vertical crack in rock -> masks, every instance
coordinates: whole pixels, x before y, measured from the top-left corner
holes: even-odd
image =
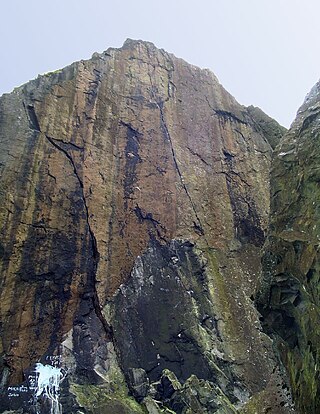
[[[171,150],[174,163],[176,169],[180,179],[182,185],[190,202],[191,206],[196,218],[197,222],[194,222],[194,225],[196,232],[202,236],[204,236],[204,232],[202,224],[195,207],[195,205],[192,199],[188,189],[184,181],[184,179],[178,164],[174,148],[170,134],[168,128],[166,124],[164,115],[163,110],[163,103],[161,102],[157,102],[157,105],[159,109],[160,113],[161,126],[170,145]]]
[[[23,101],[23,105],[25,109],[29,121],[29,125],[30,129],[34,130],[38,132],[42,132],[40,131],[40,127],[36,113],[33,105],[28,104],[26,105]]]
[[[122,49],[113,49],[64,69],[57,75],[42,76],[0,99],[1,146],[0,167],[4,166],[2,199],[0,258],[6,267],[2,294],[4,322],[0,329],[4,339],[0,355],[1,385],[0,410],[23,410],[21,404],[31,404],[30,398],[38,393],[37,412],[51,412],[47,399],[60,390],[63,412],[128,412],[137,414],[146,411],[243,412],[260,411],[279,414],[289,414],[288,397],[282,394],[282,374],[271,373],[277,364],[271,342],[262,332],[249,295],[254,294],[260,273],[260,231],[266,222],[268,193],[267,171],[269,167],[268,148],[245,108],[237,104],[208,71],[195,68],[146,42],[128,40]],[[46,357],[61,352],[61,363],[69,372],[63,384],[58,371],[48,372]],[[38,391],[26,394],[21,374],[38,373]],[[306,278],[316,284],[317,268],[311,264]],[[301,295],[290,291],[288,300],[300,306]],[[280,134],[259,115],[265,124],[264,133]],[[310,119],[304,123],[303,136],[316,120]],[[9,378],[9,369],[18,374]],[[44,364],[32,368],[33,361]],[[313,345],[309,357],[315,358]]]
[[[240,242],[245,243],[249,241],[257,247],[262,247],[265,239],[264,230],[262,229],[261,222],[254,200],[247,191],[251,186],[242,176],[242,174],[236,171],[236,167],[234,155],[225,149],[223,149],[224,161],[224,171],[221,172],[225,175],[228,192],[234,220],[234,232],[235,236]]]
[[[127,140],[125,149],[126,159],[125,166],[124,189],[124,206],[126,211],[128,208],[128,201],[131,197],[134,192],[134,185],[136,185],[137,177],[137,168],[138,164],[142,162],[141,158],[139,154],[140,145],[140,141],[142,134],[130,124],[120,120],[120,124],[127,128]]]
[[[47,139],[55,148],[63,153],[68,159],[73,168],[73,171],[78,181],[81,190],[81,194],[85,209],[86,215],[86,221],[91,241],[92,250],[94,263],[94,271],[90,278],[89,282],[93,291],[93,295],[92,299],[95,312],[99,320],[100,320],[109,340],[113,339],[112,338],[112,330],[103,316],[102,313],[96,288],[95,276],[99,259],[99,253],[97,247],[97,242],[93,231],[90,224],[89,217],[89,211],[84,192],[84,187],[83,182],[78,174],[76,166],[73,159],[67,151],[57,144],[57,140],[47,135],[45,135]]]
[[[151,94],[155,104],[159,110],[160,116],[160,124],[166,138],[169,143],[173,159],[174,165],[178,174],[180,181],[185,192],[189,200],[196,219],[197,220],[193,222],[195,231],[200,235],[203,236],[205,235],[204,231],[203,226],[200,219],[189,191],[186,185],[178,163],[173,144],[172,139],[170,134],[166,123],[164,114],[163,109],[164,102],[168,101],[170,98],[170,83],[172,83],[170,79],[170,75],[168,75],[168,98],[164,101],[159,98],[155,95],[155,88],[153,84],[152,77],[149,70],[148,75],[150,80],[151,88]],[[171,63],[173,67],[173,63],[171,62]]]
[[[55,148],[64,153],[64,154],[68,159],[73,167],[73,171],[79,183],[81,190],[81,194],[85,208],[86,212],[86,220],[91,240],[93,254],[93,258],[96,260],[100,259],[99,258],[99,254],[97,249],[97,245],[95,237],[90,225],[89,218],[89,213],[87,204],[86,199],[84,193],[84,188],[83,183],[78,173],[73,159],[67,151],[57,144],[57,140],[59,143],[59,140],[53,138],[47,135],[45,135],[47,139]]]

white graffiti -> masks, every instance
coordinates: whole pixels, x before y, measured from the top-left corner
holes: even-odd
[[[10,399],[15,399],[19,398],[24,404],[26,403],[33,406],[32,412],[39,414],[44,412],[42,403],[39,404],[39,399],[45,399],[46,414],[62,414],[62,407],[59,401],[59,388],[67,373],[65,369],[61,368],[62,356],[60,355],[49,355],[44,358],[49,364],[36,363],[33,369],[30,370],[26,379],[26,383],[14,386],[9,386],[7,389],[7,397]],[[47,411],[50,406],[50,412]]]
[[[51,365],[44,365],[38,362],[35,367],[36,378],[36,382],[35,393],[36,398],[43,396],[47,397],[51,403],[51,414],[59,414],[61,411],[59,401],[59,387],[61,383],[65,377],[65,375],[62,369],[55,367]]]

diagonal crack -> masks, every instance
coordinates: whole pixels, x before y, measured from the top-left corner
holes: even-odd
[[[217,109],[212,106],[207,96],[205,96],[206,101],[210,109],[219,117],[220,117],[225,120],[234,121],[241,124],[245,125],[249,124],[246,121],[242,120],[234,114],[232,112],[220,109]]]
[[[61,139],[56,138],[52,138],[55,142],[60,143],[66,148],[69,148],[76,151],[83,151],[84,149],[84,147],[82,146],[80,146],[72,142],[68,142]]]
[[[92,250],[92,256],[94,263],[94,270],[90,276],[89,282],[91,286],[92,290],[92,302],[94,310],[104,329],[106,333],[109,340],[112,340],[113,335],[112,331],[112,327],[108,324],[102,313],[101,307],[99,301],[98,294],[96,288],[96,282],[95,277],[100,255],[97,248],[97,242],[93,231],[90,224],[89,217],[89,211],[84,192],[84,186],[82,181],[79,175],[74,161],[70,154],[58,144],[59,140],[57,140],[45,134],[47,139],[57,150],[61,152],[66,156],[70,163],[73,168],[74,173],[79,183],[81,191],[82,199],[84,204],[86,215],[86,221],[88,228],[91,242]]]
[[[55,148],[64,153],[65,156],[67,157],[71,164],[73,168],[74,173],[79,183],[81,190],[82,199],[85,207],[86,213],[86,220],[90,235],[93,254],[93,258],[95,259],[99,259],[99,252],[98,252],[96,239],[91,227],[89,220],[89,212],[86,200],[84,193],[84,189],[83,182],[80,177],[77,171],[77,169],[73,159],[67,151],[59,145],[58,146],[57,142],[61,142],[47,135],[45,135],[47,139]]]
[[[210,167],[210,164],[198,153],[192,150],[190,147],[186,146],[186,147],[190,152],[192,155],[198,157],[205,165]]]
[[[248,187],[251,187],[251,184],[248,183],[240,174],[241,173],[235,172],[234,170],[231,170],[227,171],[221,171],[216,173],[223,174],[231,181],[235,181],[233,179],[233,177],[238,177],[241,182]]]
[[[62,140],[52,138],[46,134],[43,134],[50,143],[54,147],[65,155],[69,161],[73,169],[73,171],[79,183],[81,194],[85,209],[86,215],[86,221],[90,237],[92,249],[92,256],[94,264],[94,269],[89,278],[89,286],[92,290],[92,303],[94,310],[104,329],[109,340],[113,341],[113,335],[112,328],[103,316],[96,288],[96,282],[95,277],[100,256],[97,247],[97,242],[89,220],[89,211],[84,192],[84,185],[78,173],[75,163],[73,159],[66,149],[62,148],[59,144],[65,145],[68,144],[77,150],[82,150],[83,148],[71,143],[67,143]],[[29,128],[39,133],[42,133],[39,121],[34,106],[31,104],[27,104],[23,103],[29,122]]]
[[[175,167],[179,176],[182,186],[189,200],[196,218],[196,222],[194,222],[194,226],[197,233],[203,236],[204,232],[202,224],[197,212],[195,206],[185,182],[179,166],[177,160],[174,148],[170,134],[167,126],[165,120],[163,110],[163,104],[162,102],[158,103],[157,101],[157,105],[160,112],[160,119],[162,128],[168,141],[169,142]]]
[[[151,95],[155,103],[159,110],[160,114],[160,123],[163,131],[169,143],[175,167],[181,182],[183,188],[189,200],[196,219],[193,223],[194,227],[196,233],[202,236],[205,235],[203,227],[195,206],[185,182],[179,166],[177,160],[173,144],[168,128],[166,124],[165,118],[163,110],[164,103],[170,99],[170,94],[164,101],[157,97],[155,91],[156,90],[153,84],[152,76],[151,75],[150,70],[148,70],[148,74],[150,82],[151,88]],[[170,80],[168,77],[168,83]]]
[[[134,209],[134,211],[137,217],[140,222],[147,221],[152,224],[160,240],[161,240],[167,243],[169,241],[161,234],[161,230],[165,233],[166,233],[166,229],[165,228],[158,220],[154,219],[152,213],[145,212],[144,214],[143,210],[139,207],[138,203]]]

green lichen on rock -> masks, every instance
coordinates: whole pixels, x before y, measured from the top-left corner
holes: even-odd
[[[277,146],[280,140],[287,130],[286,128],[282,126],[276,121],[265,113],[259,108],[251,105],[247,109],[250,115],[256,124],[258,128],[262,131],[264,135],[273,149]]]
[[[146,409],[161,412],[175,409],[166,404],[168,397],[160,391],[160,385],[179,399],[182,412],[202,410],[221,413],[244,405],[250,397],[266,389],[277,362],[269,339],[261,330],[258,314],[252,303],[260,277],[260,252],[268,222],[269,192],[269,172],[272,150],[266,137],[272,128],[263,127],[220,84],[212,72],[194,67],[147,42],[128,40],[121,49],[111,49],[86,61],[80,61],[56,73],[41,76],[0,99],[0,184],[1,286],[0,297],[2,376],[5,394],[0,396],[0,412],[11,407],[7,384],[20,384],[31,364],[61,352],[61,362],[69,374],[61,399],[66,404],[75,400],[68,392],[68,380],[78,401],[88,412],[125,412]],[[269,390],[270,400],[276,395]],[[212,390],[213,400],[207,399]]]
[[[160,380],[161,391],[157,399],[178,413],[180,408],[192,404],[185,399],[196,394],[200,396],[208,390],[212,393],[209,412],[235,410],[242,406],[259,386],[260,390],[268,388],[268,397],[273,402],[278,391],[265,384],[274,368],[275,362],[269,359],[266,349],[272,354],[271,340],[253,326],[250,321],[255,318],[258,325],[258,315],[252,306],[241,312],[234,303],[234,290],[226,274],[239,272],[236,259],[231,267],[223,266],[224,262],[233,262],[221,253],[209,248],[199,248],[189,241],[181,240],[172,240],[168,246],[153,241],[149,248],[137,261],[128,282],[122,286],[113,299],[108,314],[114,329],[114,337],[125,376],[130,377],[132,370],[145,370],[153,383]],[[236,361],[244,355],[248,355],[240,368]],[[256,340],[248,349],[247,339],[249,335]],[[244,387],[240,378],[246,375],[248,387]],[[179,409],[172,402],[173,397],[178,402]],[[257,387],[257,379],[262,382]],[[200,407],[193,409],[199,413]],[[197,398],[194,405],[200,404]],[[135,347],[131,345],[134,337]]]
[[[221,390],[221,389],[208,381],[200,380],[193,374],[183,385],[181,389],[175,392],[170,399],[170,404],[174,411],[179,412],[177,413],[184,412],[190,414],[197,413],[202,414],[207,413],[234,414],[237,412],[235,408]]]
[[[46,72],[42,74],[38,75],[41,76],[50,76],[56,74],[58,74],[62,72],[62,69],[57,69],[57,70]]]
[[[148,414],[175,414],[177,413],[173,411],[169,408],[162,405],[164,404],[159,403],[159,401],[155,401],[155,400],[149,397],[146,397],[143,401],[142,405],[146,408]]]
[[[80,407],[84,408],[87,414],[113,414],[117,413],[122,414],[147,414],[147,411],[138,403],[134,399],[124,392],[120,392],[110,393],[110,390],[101,387],[90,385],[71,384],[70,389],[71,393],[75,395],[76,400]]]
[[[319,267],[320,261],[319,247],[320,209],[319,173],[320,157],[319,143],[320,131],[320,84],[318,82],[307,97],[290,129],[284,136],[276,150],[271,175],[271,204],[270,233],[264,249],[263,265],[264,269],[264,280],[261,287],[261,295],[258,302],[265,319],[265,325],[268,333],[275,334],[284,363],[288,371],[297,408],[303,414],[315,414],[319,412],[320,402],[319,370],[320,358],[320,331],[319,327],[320,313]]]

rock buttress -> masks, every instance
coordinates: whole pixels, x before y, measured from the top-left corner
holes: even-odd
[[[320,405],[319,376],[319,318],[320,314],[319,299],[319,224],[320,220],[319,207],[319,174],[320,156],[319,145],[320,127],[320,84],[318,83],[311,91],[299,111],[296,119],[276,150],[271,175],[271,206],[270,233],[264,251],[264,282],[260,299],[261,312],[264,314],[266,327],[269,333],[274,333],[289,373],[297,406],[300,413],[318,413]]]
[[[249,413],[257,406],[269,413],[290,413],[290,397],[282,390],[287,386],[270,339],[261,331],[259,317],[253,303],[261,272],[259,256],[267,228],[269,207],[269,172],[271,153],[267,129],[262,129],[247,109],[226,92],[211,72],[197,68],[145,42],[128,40],[121,49],[110,49],[55,73],[41,76],[1,98],[0,120],[1,126],[1,219],[1,329],[2,409],[47,410],[49,405],[57,412],[154,412],[166,410],[182,413],[189,407],[192,412]],[[40,370],[49,370],[61,388],[49,391],[39,386]]]

